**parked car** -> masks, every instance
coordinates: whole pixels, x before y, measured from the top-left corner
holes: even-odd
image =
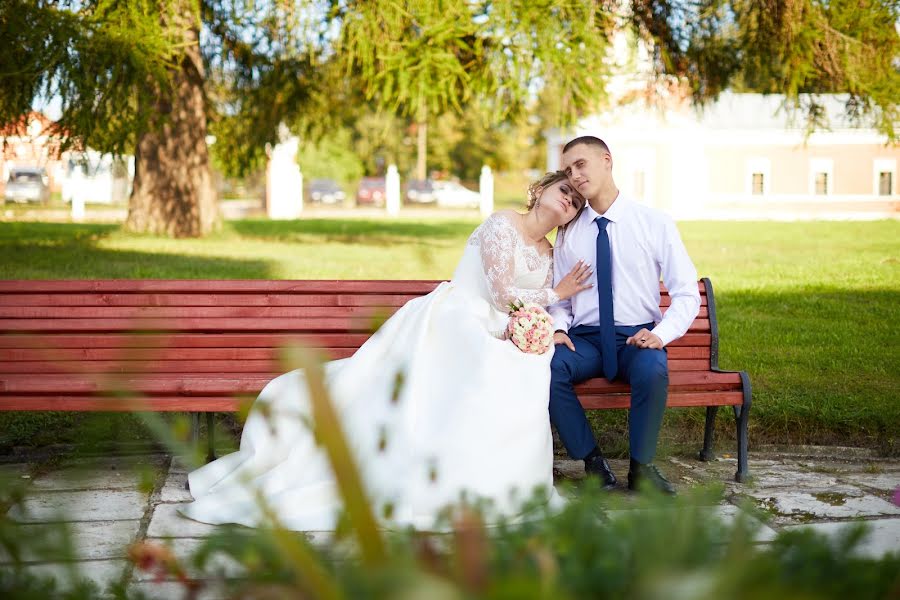
[[[429,180],[410,180],[406,187],[406,203],[434,203],[436,199],[434,193],[433,181]]]
[[[311,202],[319,202],[329,204],[338,204],[343,203],[346,195],[337,182],[332,179],[314,179],[310,181],[308,188],[308,196]]]
[[[476,208],[480,206],[480,194],[469,189],[456,182],[450,181],[436,181],[433,185],[434,191],[433,193],[438,206],[449,207],[455,207]]]
[[[360,180],[356,196],[357,205],[384,206],[386,197],[386,187],[385,178],[381,177],[365,177]]]
[[[46,203],[50,197],[49,181],[45,169],[36,167],[15,167],[10,170],[5,189],[5,200],[17,202],[35,202]]]

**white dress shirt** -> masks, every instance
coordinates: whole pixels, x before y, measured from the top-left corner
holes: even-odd
[[[567,331],[576,325],[599,325],[599,298],[596,288],[596,242],[599,230],[594,220],[600,215],[611,221],[607,226],[612,260],[612,291],[615,326],[633,326],[653,322],[653,331],[665,345],[684,335],[697,315],[700,305],[696,270],[684,246],[673,220],[659,211],[636,203],[620,194],[603,216],[599,214],[588,204],[569,226],[554,251],[554,286],[568,273],[580,258],[591,264],[593,273],[590,280],[595,286],[549,307],[555,329]],[[663,318],[659,307],[660,297],[659,286],[660,276],[669,292],[671,303]]]

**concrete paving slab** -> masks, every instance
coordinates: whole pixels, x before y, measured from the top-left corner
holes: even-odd
[[[204,569],[200,571],[192,566],[190,559],[196,553],[204,542],[204,538],[147,538],[148,542],[161,544],[170,548],[176,557],[188,572],[190,578],[211,579],[218,577],[230,579],[243,577],[247,571],[240,563],[225,555],[218,553],[210,556]],[[141,571],[136,569],[133,576],[133,581],[150,581],[154,579],[154,574]]]
[[[126,560],[99,560],[97,561],[80,561],[72,563],[49,563],[29,565],[25,568],[30,572],[39,576],[49,576],[56,580],[59,590],[70,589],[72,582],[70,565],[76,569],[79,578],[89,580],[96,584],[102,593],[112,584],[120,580],[129,564]]]
[[[185,474],[191,471],[192,469],[184,459],[174,456],[176,457],[172,457],[169,470],[169,473],[181,473]]]
[[[166,503],[183,503],[192,501],[193,499],[190,493],[185,487],[187,480],[187,473],[174,473],[170,471],[167,477],[161,492],[160,501]]]
[[[808,489],[823,490],[836,486],[838,481],[835,475],[824,473],[805,471],[792,464],[784,464],[765,467],[753,471],[753,479],[749,487],[753,489],[778,488]]]
[[[718,506],[710,512],[715,515],[728,525],[733,525],[742,515],[754,526],[755,530],[753,541],[757,543],[770,542],[777,536],[777,532],[753,515],[746,512],[734,505],[727,504]]]
[[[164,538],[200,538],[209,536],[215,531],[216,526],[198,522],[180,515],[176,510],[185,503],[177,504],[159,504],[154,509],[147,532],[147,537]]]
[[[87,490],[68,492],[46,492],[36,493],[26,498],[24,508],[16,505],[7,513],[11,519],[20,522],[91,521],[130,520],[139,519],[143,517],[148,497],[146,493],[130,490]]]
[[[832,491],[817,493],[786,491],[766,497],[755,496],[761,507],[784,517],[794,517],[808,520],[815,519],[825,519],[871,517],[900,515],[900,508],[882,499],[872,495],[845,494],[846,488],[839,488]]]
[[[865,521],[870,530],[867,536],[855,552],[858,556],[874,558],[880,558],[889,553],[900,553],[900,519],[879,519]],[[830,522],[826,523],[817,523],[785,527],[785,530],[811,529],[832,538],[838,536],[842,530],[848,526],[848,522]]]
[[[118,558],[125,558],[128,545],[135,539],[141,521],[135,520],[123,521],[93,521],[69,523],[65,524],[71,537],[73,556],[63,556],[61,524],[55,523],[22,524],[16,525],[17,537],[42,541],[40,549],[31,544],[22,559],[29,561],[73,560],[92,560]],[[9,562],[12,558],[0,547],[0,563]]]
[[[900,471],[893,472],[874,474],[867,473],[847,475],[842,478],[845,480],[860,485],[884,491],[892,491],[900,487]]]
[[[700,518],[716,518],[726,525],[732,525],[740,517],[742,510],[731,504],[715,506],[699,507]],[[770,542],[776,537],[777,532],[751,514],[744,513],[743,517],[747,519],[754,525],[755,531],[752,541],[758,543]],[[625,517],[627,515],[640,514],[648,509],[618,509],[603,512],[607,519],[613,520]],[[671,511],[673,519],[678,519],[680,508],[674,507],[670,509],[659,509],[666,511]]]
[[[64,491],[94,489],[138,489],[142,478],[138,470],[130,468],[113,469],[103,468],[92,468],[88,466],[66,468],[54,471],[35,478],[32,484],[32,489],[42,491]]]

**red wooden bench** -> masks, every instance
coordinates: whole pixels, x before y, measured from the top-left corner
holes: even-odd
[[[195,430],[204,411],[210,424],[214,412],[237,411],[242,397],[254,397],[271,378],[283,371],[277,356],[279,348],[294,342],[325,350],[333,359],[350,355],[368,338],[376,315],[392,312],[411,298],[428,293],[439,283],[434,281],[102,280],[0,281],[0,411],[130,411],[136,409],[158,411],[187,411],[195,414]],[[711,460],[715,415],[719,406],[734,407],[738,446],[737,481],[747,480],[747,427],[751,396],[750,380],[745,372],[725,372],[718,369],[718,338],[712,286],[707,278],[699,281],[702,309],[686,335],[668,346],[670,380],[668,405],[678,407],[707,407],[702,459]],[[577,387],[582,404],[588,409],[628,408],[630,402],[626,384],[596,378]],[[670,301],[663,287],[660,306],[665,310]]]

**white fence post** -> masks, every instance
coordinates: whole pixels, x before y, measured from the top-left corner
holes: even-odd
[[[399,214],[400,208],[400,183],[399,174],[396,165],[390,164],[386,174],[386,211],[389,216],[395,216]]]
[[[79,222],[84,220],[85,216],[85,193],[86,181],[80,165],[73,171],[70,183],[71,195],[71,217],[73,221]]]
[[[492,214],[494,210],[494,193],[493,176],[489,166],[485,165],[482,168],[479,182],[480,200],[480,212],[482,219],[486,218]]]

